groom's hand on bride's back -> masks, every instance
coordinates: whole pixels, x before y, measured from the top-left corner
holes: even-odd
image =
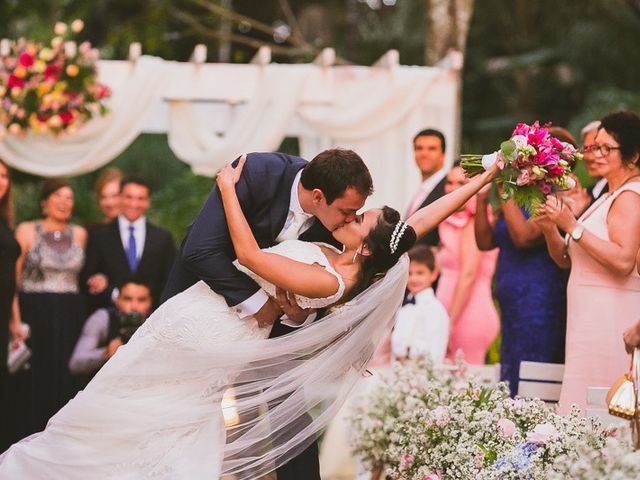
[[[315,313],[317,311],[311,308],[303,309],[297,303],[295,295],[280,288],[276,287],[276,300],[279,306],[287,317],[289,321],[299,325],[303,324],[311,314]]]
[[[279,318],[283,315],[283,311],[275,300],[269,297],[269,300],[264,304],[260,310],[254,314],[254,317],[258,323],[259,327],[263,328],[272,326],[276,321]]]

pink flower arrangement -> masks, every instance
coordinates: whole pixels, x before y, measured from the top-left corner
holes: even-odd
[[[48,46],[20,39],[12,44],[9,50],[0,53],[0,135],[7,131],[11,134],[21,135],[27,132],[59,134],[64,131],[73,132],[96,114],[104,114],[107,110],[103,102],[111,93],[108,87],[97,82],[96,65],[99,53],[87,42],[83,42],[77,50],[72,40],[73,36],[81,31],[84,25],[81,20],[75,20],[68,29],[65,23],[58,22],[54,28],[56,35]]]
[[[520,122],[514,130],[510,139],[502,143],[498,151],[490,155],[463,155],[461,165],[468,177],[479,174],[495,162],[503,172],[495,181],[502,190],[501,195],[503,199],[513,198],[518,205],[527,209],[534,216],[545,200],[546,196],[557,191],[572,189],[576,185],[571,175],[571,168],[581,155],[572,145],[565,143],[550,135],[548,130],[535,121],[531,126]]]

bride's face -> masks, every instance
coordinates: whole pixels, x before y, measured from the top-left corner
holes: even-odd
[[[370,209],[356,216],[354,221],[343,225],[332,232],[333,237],[338,241],[344,245],[347,250],[357,250],[362,244],[364,240],[369,233],[376,225],[382,213],[382,209]]]

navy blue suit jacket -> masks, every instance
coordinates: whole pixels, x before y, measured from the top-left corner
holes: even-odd
[[[215,186],[192,225],[188,228],[162,297],[162,302],[201,280],[205,281],[211,289],[223,296],[229,306],[234,306],[244,301],[257,292],[260,287],[246,275],[238,270],[232,263],[236,257],[226,223],[221,196]],[[275,245],[275,239],[282,229],[288,215],[292,185],[296,175],[307,163],[305,159],[280,153],[249,153],[241,177],[236,187],[240,204],[258,244],[263,248]],[[300,240],[325,242],[338,245],[326,228],[316,219],[312,227],[303,233]]]

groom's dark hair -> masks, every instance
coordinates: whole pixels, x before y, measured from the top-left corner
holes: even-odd
[[[318,189],[322,191],[328,204],[332,203],[335,199],[341,197],[349,187],[355,188],[360,194],[366,197],[373,193],[373,183],[369,170],[358,154],[351,150],[335,148],[326,150],[320,153],[303,168],[300,181],[303,187],[308,190]]]

